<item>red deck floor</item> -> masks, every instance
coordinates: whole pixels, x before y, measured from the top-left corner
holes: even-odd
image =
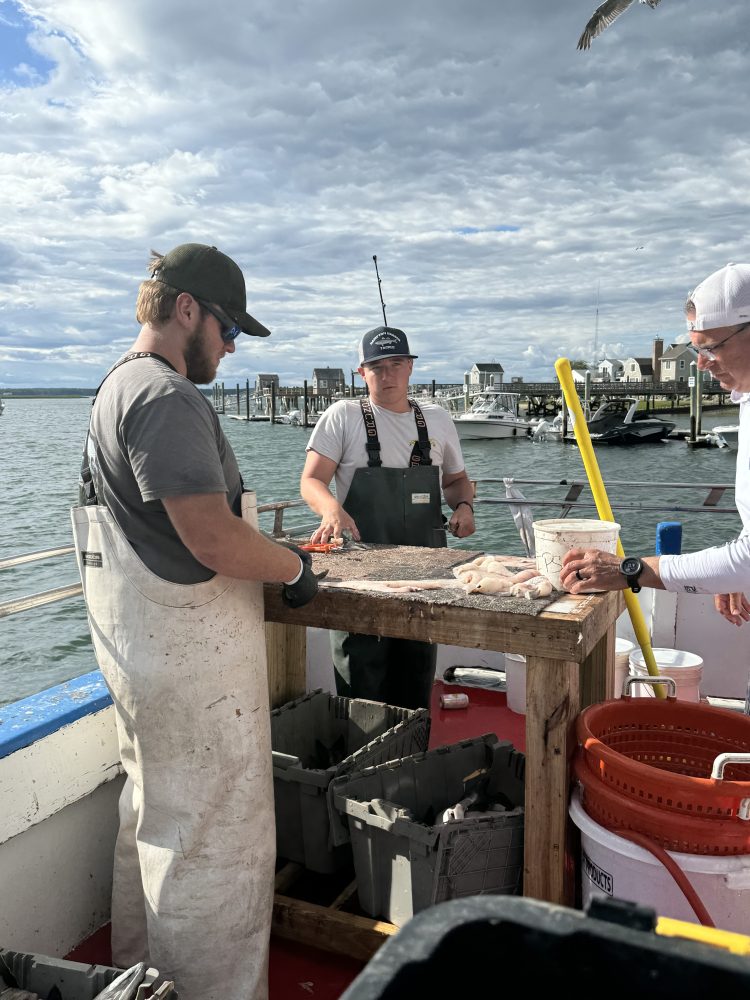
[[[436,680],[433,691],[430,748],[490,733],[511,741],[518,750],[525,750],[525,717],[507,709],[505,694],[497,691],[451,685]],[[363,963],[343,956],[272,937],[270,955],[269,1000],[294,1000],[313,997],[317,1000],[337,1000],[362,968]],[[70,960],[111,965],[108,924],[67,955]],[[444,691],[465,692],[469,698],[469,706],[464,709],[440,709],[439,698]]]

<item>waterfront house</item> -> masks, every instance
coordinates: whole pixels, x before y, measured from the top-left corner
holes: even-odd
[[[631,382],[653,382],[654,378],[654,368],[652,358],[636,357],[629,357],[623,363],[623,372],[618,381]]]
[[[663,381],[673,381],[687,384],[691,372],[690,366],[697,358],[697,353],[690,344],[684,343],[680,344],[672,344],[662,357],[661,377]]]
[[[499,363],[475,363],[469,371],[469,386],[475,388],[483,389],[493,385],[500,385],[503,381],[504,369]]]
[[[599,380],[604,381],[616,381],[622,377],[623,373],[624,365],[622,361],[615,359],[610,359],[604,358],[598,363],[597,374]]]
[[[256,377],[255,386],[255,390],[260,393],[269,392],[273,389],[277,395],[279,391],[279,378],[278,374],[258,374]]]
[[[341,368],[313,368],[312,388],[313,394],[318,395],[331,396],[337,393],[344,393],[346,386],[344,372]]]

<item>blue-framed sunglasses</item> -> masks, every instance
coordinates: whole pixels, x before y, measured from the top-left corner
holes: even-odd
[[[220,334],[224,342],[230,342],[235,340],[242,332],[242,328],[238,325],[225,314],[222,314],[205,301],[201,300],[197,300],[201,306],[216,318],[220,325]]]

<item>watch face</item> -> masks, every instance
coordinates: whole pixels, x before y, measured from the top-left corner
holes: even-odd
[[[641,568],[641,563],[639,559],[635,557],[628,557],[623,560],[621,564],[621,571],[626,575],[630,575],[638,573]]]

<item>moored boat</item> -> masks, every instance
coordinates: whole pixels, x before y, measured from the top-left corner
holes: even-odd
[[[714,427],[706,434],[706,438],[719,447],[727,448],[736,452],[738,445],[739,424],[732,425],[718,425]]]
[[[499,439],[528,436],[531,431],[531,423],[519,414],[519,404],[520,394],[508,392],[494,388],[486,388],[476,395],[469,410],[453,417],[454,423],[460,439]]]
[[[676,422],[658,417],[651,416],[644,412],[638,412],[638,400],[631,397],[619,397],[604,401],[593,414],[587,424],[592,442],[603,444],[628,444],[661,442],[666,439],[676,427]]]

